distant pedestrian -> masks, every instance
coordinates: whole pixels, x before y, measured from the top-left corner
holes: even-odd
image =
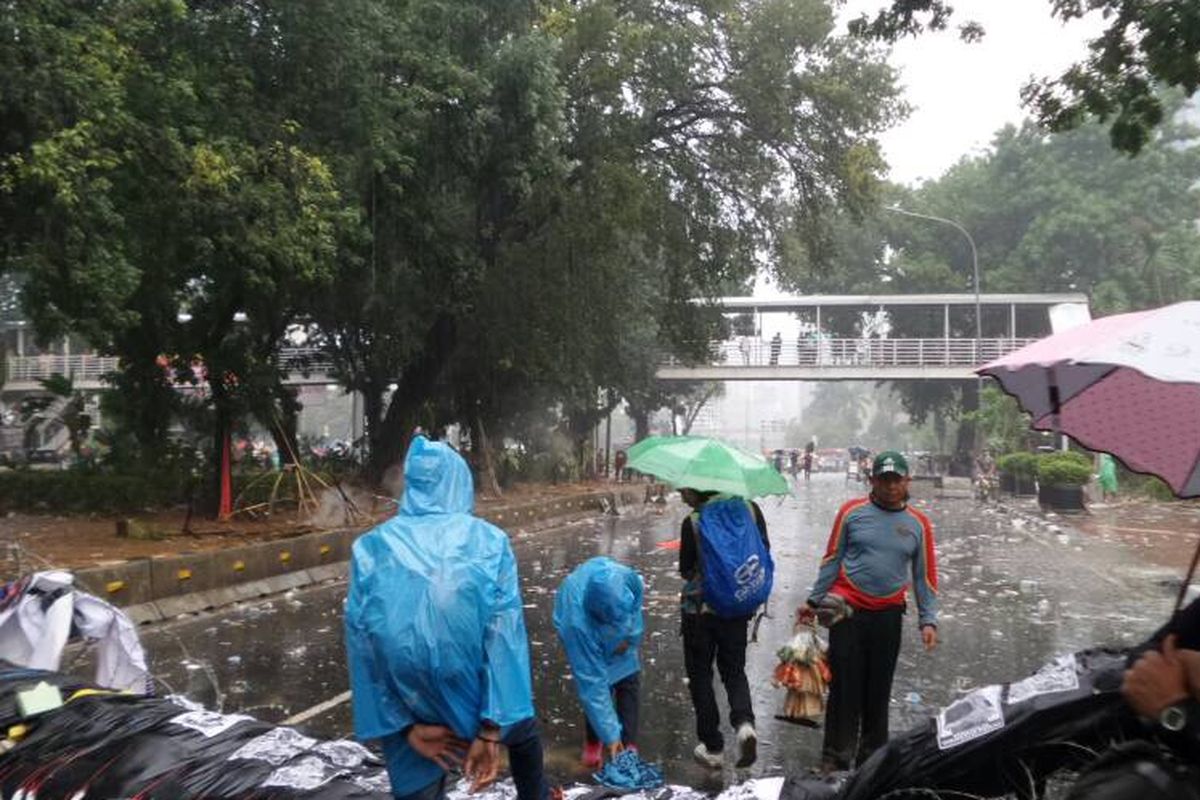
[[[740,768],[752,765],[758,756],[755,720],[745,665],[749,621],[753,612],[731,616],[720,615],[706,596],[706,575],[718,566],[701,558],[700,526],[703,518],[735,517],[735,508],[744,518],[743,523],[760,539],[765,558],[769,563],[769,542],[765,520],[757,504],[747,500],[686,488],[680,490],[683,499],[694,511],[681,525],[679,571],[685,582],[681,599],[683,647],[688,686],[696,716],[696,728],[699,741],[693,756],[703,765],[717,769],[723,766],[724,737],[720,729],[720,714],[713,687],[713,665],[714,659],[729,701],[729,721],[737,736],[738,751],[736,765]],[[708,574],[707,583],[715,585],[714,575]],[[768,567],[759,563],[763,558],[755,558],[755,566]]]
[[[829,634],[829,665],[833,675],[826,717],[821,769],[825,772],[849,769],[855,762],[859,765],[888,740],[888,713],[892,683],[900,647],[907,592],[911,585],[916,596],[919,629],[926,651],[937,645],[937,577],[933,527],[927,516],[908,504],[909,468],[904,456],[894,451],[885,451],[876,456],[871,468],[871,491],[868,497],[845,502],[837,514],[818,576],[805,606],[797,611],[799,621],[810,622],[827,594],[848,602],[853,613],[832,625]]]
[[[595,557],[578,566],[561,584],[555,599],[553,622],[565,650],[585,717],[585,740],[582,757],[583,766],[594,769],[601,767],[604,750],[613,758],[625,748],[636,747],[639,718],[639,647],[644,628],[642,579],[634,570],[606,557]]]
[[[1099,460],[1098,481],[1102,496],[1102,500],[1106,501],[1115,498],[1118,490],[1118,483],[1116,463],[1114,457],[1107,453],[1100,453]]]
[[[777,332],[770,341],[770,365],[774,366],[778,364],[782,348],[782,334]]]
[[[543,755],[533,707],[529,653],[516,562],[506,533],[472,514],[473,486],[468,465],[450,446],[414,436],[404,464],[405,489],[398,514],[360,537],[353,545],[350,583],[345,612],[345,630],[355,734],[362,740],[380,739],[394,795],[403,800],[438,800],[445,796],[448,770],[460,765],[476,791],[490,784],[498,773],[500,744],[505,744],[519,800],[545,800],[549,791],[543,775]]]
[[[614,467],[615,479],[618,483],[623,482],[628,457],[625,450],[619,448],[614,457]]]

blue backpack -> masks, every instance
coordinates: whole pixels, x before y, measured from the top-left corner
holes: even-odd
[[[720,618],[749,617],[769,598],[773,584],[774,563],[769,551],[765,545],[749,504],[743,499],[731,498],[711,501],[703,506],[698,514],[693,514],[693,528],[697,531],[702,577],[701,589],[704,601]]]

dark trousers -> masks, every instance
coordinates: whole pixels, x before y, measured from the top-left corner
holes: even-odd
[[[684,614],[682,626],[685,668],[689,681],[689,689],[697,721],[696,726],[697,736],[710,752],[717,753],[723,750],[724,739],[720,729],[720,715],[714,691],[712,666],[714,659],[728,698],[730,709],[730,725],[736,729],[742,723],[755,724],[750,691],[745,670],[745,659],[749,619],[721,619],[710,613],[697,614]]]
[[[635,673],[611,685],[616,713],[621,726],[621,741],[625,746],[636,745],[639,726],[639,702],[640,686],[639,673]],[[587,743],[596,743],[600,739],[585,716],[585,734]]]
[[[848,769],[856,756],[858,766],[888,740],[888,720],[890,693],[899,651],[904,607],[878,611],[855,610],[853,615],[830,628],[828,658],[832,677],[826,714],[823,756],[825,762],[839,769]]]
[[[548,800],[549,788],[544,775],[543,754],[537,722],[534,717],[512,725],[501,739],[508,751],[510,769],[515,786],[518,800]],[[447,777],[443,776],[423,789],[408,795],[397,795],[395,800],[443,800],[446,795]]]

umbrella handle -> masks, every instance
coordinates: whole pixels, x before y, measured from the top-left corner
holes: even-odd
[[[1187,591],[1190,586],[1197,569],[1198,563],[1200,563],[1200,541],[1198,541],[1187,575],[1181,585],[1175,608],[1176,613],[1180,610],[1186,597]]]

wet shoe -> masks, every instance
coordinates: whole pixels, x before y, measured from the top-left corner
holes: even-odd
[[[581,753],[581,761],[583,766],[589,769],[597,769],[601,767],[603,762],[602,751],[602,745],[598,742],[586,742]]]
[[[757,758],[757,736],[754,726],[749,723],[743,723],[737,728],[738,759],[735,765],[738,768],[746,768],[754,764]]]
[[[697,745],[693,752],[694,757],[701,765],[715,769],[719,769],[723,767],[723,753],[720,751],[714,752],[710,752],[704,743]]]

